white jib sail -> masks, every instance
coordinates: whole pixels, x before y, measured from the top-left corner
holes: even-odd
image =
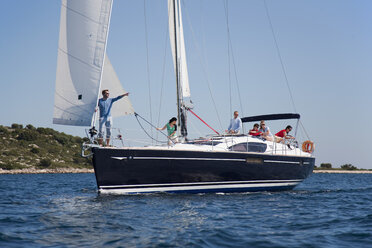
[[[97,102],[97,97],[99,96],[101,77],[105,54],[105,50],[111,12],[112,0],[62,0],[58,54],[56,80],[54,112],[53,119],[53,123],[67,125],[90,126]]]
[[[107,55],[105,57],[105,62],[101,86],[101,90],[108,89],[109,89],[110,93],[110,97],[115,97],[122,94],[126,93],[121,84]],[[116,102],[111,106],[113,106],[111,112],[112,116],[115,117],[122,116],[135,113],[134,112],[134,110],[130,101],[128,97],[125,97]]]
[[[170,41],[173,57],[175,71],[177,74],[176,67],[178,59],[179,63],[179,71],[180,75],[179,79],[183,97],[190,97],[190,90],[188,76],[185,47],[182,19],[181,6],[179,0],[168,0],[168,7],[169,29]],[[175,29],[177,29],[177,36],[175,40]],[[175,2],[175,8],[173,7]],[[177,47],[177,53],[175,52]],[[174,9],[176,10],[174,14]],[[175,57],[178,55],[178,58]]]

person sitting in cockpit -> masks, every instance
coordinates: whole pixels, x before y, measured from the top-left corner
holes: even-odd
[[[253,130],[252,128],[249,132],[249,135],[251,135],[255,137],[260,137],[262,134],[263,133],[259,131],[259,125],[257,122],[255,125],[254,123]]]
[[[259,131],[262,132],[262,136],[265,140],[269,141],[273,141],[273,136],[270,131],[269,127],[267,126],[266,125],[264,120],[263,119],[260,123],[260,127]]]
[[[277,143],[278,141],[278,143],[286,139],[294,139],[296,138],[288,134],[292,129],[293,128],[289,125],[284,129],[275,134],[275,139]]]

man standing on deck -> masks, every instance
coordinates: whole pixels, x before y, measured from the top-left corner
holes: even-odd
[[[106,128],[106,146],[109,146],[111,133],[112,119],[111,112],[112,104],[116,101],[124,97],[129,95],[129,92],[118,96],[115,98],[109,98],[109,91],[110,90],[106,89],[102,91],[102,93],[103,97],[99,99],[98,104],[99,109],[100,111],[99,126],[98,141],[100,145],[102,145],[103,139],[103,135],[102,130],[104,125]]]
[[[238,117],[239,115],[238,111],[234,111],[234,118],[232,119],[231,120],[230,124],[228,128],[228,130],[226,130],[226,133],[233,134],[239,134],[242,127],[242,122],[240,118]]]

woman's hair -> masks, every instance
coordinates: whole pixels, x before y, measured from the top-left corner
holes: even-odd
[[[169,120],[169,124],[173,122],[173,121],[177,121],[177,119],[178,118],[174,117]]]

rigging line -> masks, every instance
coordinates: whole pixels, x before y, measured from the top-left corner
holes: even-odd
[[[227,24],[228,44],[229,67],[229,71],[230,91],[230,115],[232,115],[232,109],[231,111],[232,103],[232,98],[231,93],[232,95],[231,86],[231,71],[230,63],[231,65],[230,58],[231,57],[233,65],[234,71],[235,80],[237,88],[237,93],[239,98],[239,102],[242,116],[244,116],[244,110],[241,97],[240,91],[239,82],[237,74],[237,67],[235,61],[234,52],[231,37],[229,23],[229,17],[228,12],[229,14],[228,7],[228,2],[229,1],[225,0],[226,4],[224,4],[225,10],[225,15]],[[244,124],[243,126],[243,133],[244,131]]]
[[[156,127],[141,116],[137,113],[135,112],[134,114],[137,120],[137,121],[142,129],[146,134],[148,137],[157,142],[162,143],[166,143],[162,141],[160,141],[154,138],[149,134],[148,133],[144,128],[138,119],[138,117],[140,118],[150,125],[151,127],[156,128]],[[165,136],[166,136],[168,140],[170,140],[174,143],[167,135],[160,131],[160,133],[161,133]]]
[[[192,120],[190,119],[188,119],[188,123],[190,123],[195,131],[198,133],[199,137],[203,137],[203,135],[199,130],[194,124]]]
[[[299,120],[299,122],[301,126],[305,133],[305,134],[310,141],[311,139],[307,132],[306,131],[305,127],[303,126],[305,125],[303,125],[301,120]]]
[[[207,57],[206,54],[207,41],[206,40],[206,32],[203,31],[206,30],[205,25],[205,15],[202,13],[205,13],[205,5],[203,2],[203,0],[201,0],[200,3],[200,17],[201,15],[200,22],[201,23],[200,25],[201,35],[200,33],[201,40],[200,44],[201,48],[201,58],[205,59]],[[205,69],[207,71],[209,71],[209,66],[207,61],[205,61]],[[208,10],[208,7],[207,8]]]
[[[290,95],[291,101],[292,104],[295,112],[297,112],[294,100],[291,89],[290,88],[288,78],[285,69],[281,54],[279,48],[277,40],[275,35],[274,30],[267,5],[266,0],[263,0],[264,4],[270,27],[273,37],[276,47],[277,52],[281,65],[282,69],[285,79],[288,90]]]
[[[152,104],[151,97],[151,85],[150,76],[149,61],[149,57],[148,40],[148,34],[147,23],[146,6],[146,0],[144,0],[144,13],[145,31],[146,49],[146,57],[147,69],[148,87],[149,106],[150,116],[150,120],[152,123],[152,109],[151,102]],[[151,135],[153,135],[152,128],[151,130]]]
[[[232,116],[232,92],[231,73],[231,61],[230,54],[230,32],[229,25],[228,6],[228,1],[226,0],[222,3],[224,3],[225,15],[226,19],[227,37],[227,44],[228,50],[227,48],[228,54],[228,69],[229,87],[229,96],[230,112],[230,116]]]
[[[241,111],[242,112],[242,116],[244,116],[244,111],[241,97],[239,83],[237,71],[237,65],[236,67],[234,52],[232,44],[231,37],[229,37],[231,49],[232,64],[233,63],[235,79],[237,87],[239,99]]]
[[[140,122],[137,117],[137,114],[136,117],[138,123],[142,129],[150,139],[159,143],[166,143],[161,141],[160,141],[152,137],[144,128]]]
[[[165,78],[166,59],[167,51],[168,38],[169,32],[168,27],[166,30],[165,43],[163,62],[162,78],[161,81],[160,96],[159,105],[159,109],[157,125],[160,126],[160,118],[162,105],[163,89]],[[156,133],[156,137],[158,137],[158,133]],[[167,11],[169,12],[169,10]],[[169,17],[169,13],[168,14]]]
[[[148,140],[148,139],[145,141],[137,139],[132,139],[126,138],[126,140],[129,144],[128,147],[132,146],[130,145],[130,141],[131,142],[146,145],[144,146],[151,145]]]
[[[240,107],[241,109],[241,115],[245,117],[244,110],[241,97],[239,83],[236,66],[235,61],[235,59],[232,44],[231,40],[230,39],[231,51],[232,59],[233,63],[235,79],[238,93]],[[242,125],[243,131],[244,134],[244,125]]]
[[[137,113],[135,111],[134,115],[139,117],[148,124],[152,127],[156,129],[156,128],[152,123],[148,121],[143,117]]]
[[[219,133],[208,124],[196,114],[190,109],[188,108],[186,109],[189,111],[196,117],[201,121],[212,130],[218,135],[221,135]]]
[[[206,71],[206,65],[204,61],[205,61],[203,54],[196,41],[196,38],[195,33],[192,27],[192,26],[186,5],[184,2],[185,1],[182,1],[186,15],[187,19],[192,35],[193,40],[197,51],[197,53],[201,62],[201,67],[206,78],[208,88],[209,92],[217,117],[221,129],[223,129],[223,128],[219,114],[215,100],[214,100],[211,88],[210,81],[209,77]]]

